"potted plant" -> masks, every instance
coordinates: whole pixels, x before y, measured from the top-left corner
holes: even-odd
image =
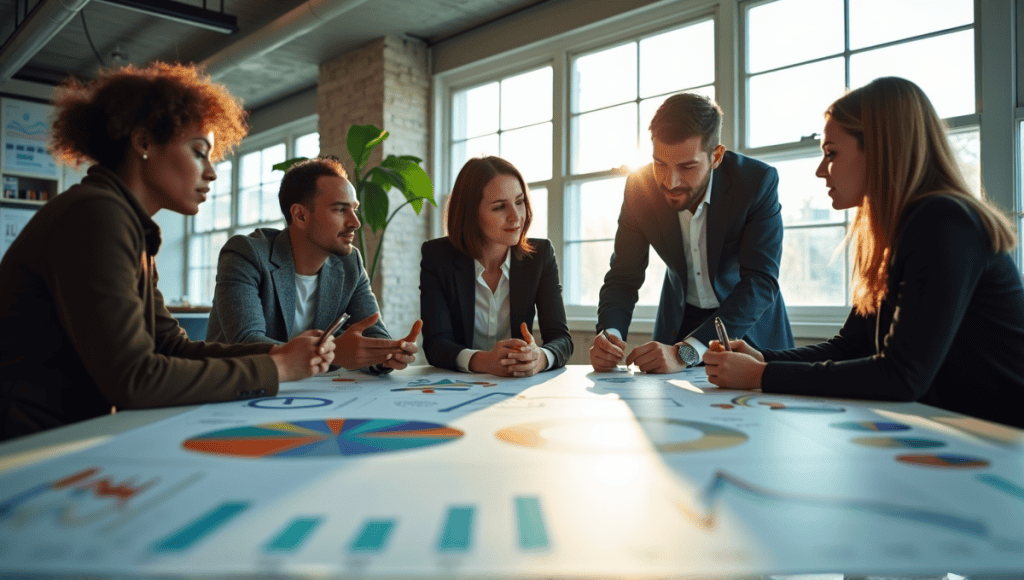
[[[369,260],[366,255],[363,229],[359,228],[356,240],[358,249],[366,261],[370,280],[374,279],[379,259],[385,231],[397,212],[407,205],[411,205],[418,216],[425,200],[436,206],[431,179],[419,165],[423,160],[413,156],[403,155],[388,155],[378,166],[366,167],[373,150],[389,137],[389,133],[372,125],[353,125],[348,130],[346,144],[355,169],[349,177],[355,187],[359,204],[357,212],[360,221],[380,237],[373,259]],[[395,188],[404,195],[406,201],[393,210],[389,209],[390,201],[387,192]],[[287,160],[272,167],[276,170],[287,171],[292,165],[308,158],[300,157]]]

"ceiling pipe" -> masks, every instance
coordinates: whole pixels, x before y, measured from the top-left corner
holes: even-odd
[[[217,79],[249,59],[265,54],[314,30],[329,21],[359,6],[369,0],[309,0],[259,29],[247,35],[207,58],[200,63],[211,77]]]
[[[20,25],[0,52],[0,84],[7,82],[69,22],[90,0],[42,0]]]

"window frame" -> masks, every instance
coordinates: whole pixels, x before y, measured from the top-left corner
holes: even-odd
[[[227,161],[231,161],[231,201],[230,208],[231,222],[227,228],[216,228],[200,233],[194,232],[195,216],[186,216],[183,239],[183,284],[184,294],[191,300],[194,291],[191,285],[191,275],[194,268],[191,262],[191,246],[194,239],[226,232],[228,238],[238,234],[247,234],[260,227],[266,227],[285,217],[283,215],[275,219],[251,224],[239,224],[240,198],[240,161],[243,156],[281,143],[285,143],[285,160],[295,157],[296,140],[310,134],[319,132],[318,115],[310,115],[258,134],[247,137],[231,154],[220,160],[218,164]],[[192,303],[193,306],[209,306],[212,304]],[[215,258],[212,263],[218,263]]]
[[[448,192],[454,178],[450,169],[450,118],[453,92],[496,80],[549,63],[553,66],[553,109],[552,178],[542,184],[548,188],[549,235],[560,263],[564,264],[566,201],[569,183],[578,179],[626,174],[620,169],[575,176],[567,174],[571,142],[569,77],[572,56],[614,46],[710,16],[715,25],[715,95],[724,112],[722,142],[728,149],[758,158],[775,158],[798,151],[817,151],[817,143],[797,142],[754,148],[746,148],[748,84],[745,59],[745,10],[767,0],[681,0],[642,7],[603,22],[558,34],[543,40],[433,75],[432,166],[437,191]],[[974,23],[851,51],[845,41],[843,51],[845,78],[849,79],[849,57],[869,49],[895,45],[968,28],[974,29],[975,57],[975,113],[946,119],[951,131],[976,127],[981,135],[982,178],[988,197],[1003,209],[1024,221],[1024,195],[1013,182],[1020,183],[1020,151],[1009,157],[1004,151],[1020,149],[1015,123],[1008,132],[1013,134],[1013,144],[1002,134],[989,141],[988,136],[994,124],[1008,125],[1007,117],[981,112],[992,111],[993,93],[1012,93],[1015,77],[1024,79],[1024,66],[1018,61],[1016,75],[982,75],[982,71],[999,70],[993,63],[1012,58],[1007,51],[1014,26],[1013,13],[1024,14],[1024,0],[974,0]],[[787,306],[796,337],[822,339],[832,337],[850,312],[850,306]],[[596,308],[566,304],[570,330],[593,331],[596,320]],[[655,307],[636,307],[630,331],[645,333],[652,329]],[[433,238],[444,234],[443,212],[436,212],[431,225]],[[1024,93],[1018,93],[1014,119],[1024,122]],[[1024,25],[1016,23],[1018,48]],[[993,160],[1002,157],[1003,170],[996,170]],[[1022,259],[1019,245],[1017,257],[1019,265]]]

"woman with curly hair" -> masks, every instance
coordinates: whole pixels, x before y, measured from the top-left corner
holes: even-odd
[[[1024,287],[1009,251],[1015,243],[1012,223],[990,203],[971,194],[956,163],[943,124],[926,95],[912,81],[888,76],[852,91],[828,107],[821,145],[823,157],[818,170],[836,210],[857,208],[848,237],[854,250],[853,309],[837,336],[821,344],[789,350],[759,352],[740,340],[730,342],[734,352],[724,352],[716,340],[704,357],[710,382],[720,386],[776,393],[919,402],[1024,428],[1024,414],[1010,402],[1024,395]]]
[[[58,160],[71,163],[93,163],[83,181],[42,206],[2,258],[0,271],[0,441],[98,416],[117,408],[126,409],[202,403],[277,394],[279,382],[301,379],[326,370],[333,358],[334,342],[329,338],[318,347],[319,331],[310,331],[283,345],[229,345],[191,341],[166,308],[157,284],[155,257],[161,241],[160,230],[151,217],[163,208],[194,216],[217,176],[212,165],[246,135],[245,114],[236,98],[191,67],[159,63],[147,67],[107,70],[86,85],[71,80],[63,86],[57,101],[51,148]]]

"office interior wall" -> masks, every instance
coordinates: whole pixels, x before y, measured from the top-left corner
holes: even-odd
[[[429,168],[429,112],[430,84],[425,43],[408,37],[389,36],[372,42],[361,48],[321,64],[318,88],[318,104],[321,153],[341,157],[350,175],[354,171],[346,145],[347,129],[354,124],[372,124],[389,132],[390,136],[369,160],[372,167],[388,154],[416,156],[424,160],[423,167]],[[397,213],[387,228],[381,253],[382,257],[373,285],[385,322],[393,336],[404,336],[419,316],[419,264],[420,246],[428,237],[431,210],[426,208],[419,216],[408,206]],[[364,225],[364,235],[367,243],[365,260],[372,261],[380,238]],[[401,192],[389,191],[390,214],[406,201]]]

